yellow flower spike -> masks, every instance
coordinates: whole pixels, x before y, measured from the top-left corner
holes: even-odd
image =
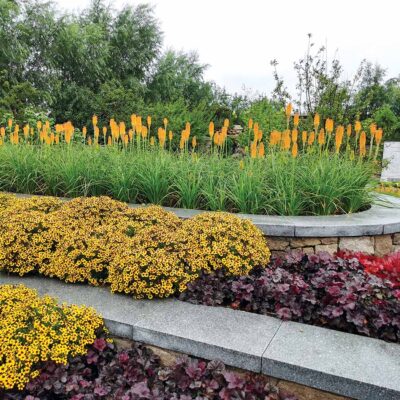
[[[310,146],[314,144],[315,140],[315,132],[310,132],[310,133],[308,137],[308,145]]]
[[[107,143],[108,146],[112,146],[112,140],[111,136],[108,136]]]
[[[192,139],[192,148],[195,149],[197,145],[197,140],[195,135]]]
[[[314,121],[313,122],[315,130],[316,128],[317,130],[320,124],[320,117],[318,113],[316,113],[314,117]]]
[[[85,125],[82,129],[82,133],[84,138],[86,138],[87,133],[87,129]]]
[[[297,142],[294,142],[292,146],[292,151],[291,151],[293,159],[294,158],[296,158],[298,154],[298,146]]]
[[[212,139],[214,135],[214,131],[215,127],[214,128],[214,123],[212,120],[209,124],[209,135],[211,139]]]
[[[307,131],[302,131],[302,140],[303,146],[306,144],[307,140]]]
[[[362,129],[361,122],[357,120],[355,123],[355,130],[356,134],[360,133],[361,129]]]
[[[229,119],[226,118],[224,121],[224,127],[228,128],[230,123]]]
[[[318,135],[318,144],[321,146],[325,144],[325,132],[323,128],[321,128]]]
[[[147,124],[149,131],[152,123],[152,119],[150,115],[148,115],[147,118]]]
[[[153,136],[150,138],[150,146],[154,146],[155,142],[155,140]]]
[[[264,144],[265,143],[261,142],[258,147],[258,157],[260,158],[264,158],[265,154],[265,149]]]
[[[293,120],[293,124],[296,129],[298,127],[300,118],[298,113],[295,113]]]
[[[131,114],[130,119],[131,123],[131,127],[134,128],[135,128],[136,124],[136,114]]]
[[[258,158],[257,157],[257,142],[255,141],[254,140],[251,144],[250,149],[250,155],[252,159]]]
[[[93,126],[97,126],[98,122],[98,117],[95,115],[93,115],[92,118],[92,122]]]
[[[366,135],[365,131],[362,131],[360,135],[359,148],[359,152],[361,157],[364,157],[366,154]]]
[[[248,122],[248,129],[252,129],[253,127],[253,120],[251,117]]]
[[[168,123],[169,122],[167,118],[165,117],[163,120],[164,128],[166,131]]]
[[[105,126],[103,126],[102,130],[103,136],[104,138],[107,134],[107,127]]]
[[[245,165],[243,160],[244,159],[240,160],[239,165],[239,167],[242,171],[244,169]]]
[[[346,133],[348,138],[351,136],[352,132],[352,125],[350,124],[348,124],[346,129]]]
[[[7,121],[7,125],[10,130],[13,124],[13,122],[12,118],[9,118]]]
[[[288,120],[290,118],[292,111],[292,105],[291,103],[287,103],[289,104],[287,105],[285,110],[285,114]]]
[[[333,119],[327,118],[326,122],[325,123],[325,129],[328,134],[332,133],[334,129],[334,123]]]
[[[298,138],[298,131],[299,130],[296,129],[292,130],[292,140],[293,142],[297,142]]]
[[[168,135],[169,138],[169,141],[172,141],[173,137],[173,133],[170,129],[169,133],[169,137]]]

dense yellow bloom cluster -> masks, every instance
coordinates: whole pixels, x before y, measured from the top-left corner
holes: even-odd
[[[132,237],[126,237],[120,252],[115,255],[110,264],[109,279],[112,291],[129,293],[139,298],[167,297],[175,293],[184,291],[188,283],[196,277],[187,267],[182,246],[179,242],[179,236],[176,231],[171,230],[161,225],[155,225],[144,229],[138,234]]]
[[[263,233],[250,222],[227,213],[205,213],[183,222],[176,215],[157,206],[130,208],[125,204],[106,197],[79,198],[63,203],[51,198],[9,199],[3,196],[0,200],[5,207],[0,216],[0,268],[21,275],[34,271],[69,282],[87,282],[93,285],[110,284],[113,291],[129,293],[139,298],[166,297],[185,290],[188,282],[197,278],[201,271],[212,271],[223,268],[231,275],[247,274],[254,266],[267,266],[270,255]]]
[[[186,252],[186,259],[192,271],[205,271],[209,272],[223,268],[231,275],[247,275],[251,269],[257,266],[265,266],[269,263],[270,252],[265,239],[261,231],[251,222],[228,213],[216,212],[207,212],[190,219],[184,221],[182,229],[185,233],[182,238]]]
[[[93,309],[83,306],[58,305],[56,300],[47,296],[40,298],[35,291],[22,286],[0,285],[0,389],[23,389],[26,384],[38,375],[37,368],[40,362],[52,360],[57,363],[66,363],[69,356],[83,355],[87,352],[86,346],[93,343],[98,332],[104,328],[102,319]]]
[[[50,226],[46,217],[46,214],[56,210],[60,207],[62,203],[59,199],[50,197],[40,197],[24,199],[17,198],[12,195],[5,195],[3,194],[0,199],[0,270],[5,268],[9,271],[23,275],[34,270],[37,270],[40,266],[47,265],[51,254],[51,243],[47,241],[45,235]]]

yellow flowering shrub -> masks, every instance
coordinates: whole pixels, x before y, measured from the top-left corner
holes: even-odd
[[[165,211],[160,207],[153,206],[131,209],[126,204],[104,197],[78,198],[63,204],[61,208],[50,216],[50,228],[45,235],[45,241],[52,244],[52,252],[49,263],[45,263],[39,268],[39,272],[45,275],[58,278],[70,282],[88,282],[93,285],[98,285],[104,283],[108,276],[108,267],[111,261],[120,250],[126,236],[131,237],[144,228],[157,224],[176,229],[180,223],[180,219],[173,214]]]
[[[171,212],[165,211],[162,207],[153,205],[146,207],[141,207],[130,209],[128,216],[128,222],[127,226],[128,230],[128,234],[132,235],[140,231],[141,229],[155,225],[161,225],[171,230],[175,230],[181,227],[182,223],[181,219]]]
[[[7,209],[16,201],[16,196],[12,194],[2,193],[0,193],[0,214]]]
[[[167,297],[181,291],[185,290],[187,283],[194,279],[194,274],[188,270],[184,257],[184,253],[177,237],[177,232],[159,224],[143,229],[134,236],[125,238],[125,242],[119,252],[115,254],[110,264],[109,279],[112,291],[132,294],[137,298]]]
[[[271,255],[262,232],[250,222],[227,213],[204,213],[183,222],[176,215],[157,206],[130,208],[125,204],[106,197],[78,198],[64,203],[52,198],[9,199],[0,197],[6,206],[0,219],[0,268],[22,275],[34,271],[69,282],[87,282],[93,285],[110,284],[113,291],[129,293],[139,298],[166,297],[186,289],[186,285],[203,271],[209,272],[223,268],[230,275],[246,275],[254,267],[267,265]]]
[[[108,265],[117,244],[113,239],[113,232],[119,230],[130,209],[126,204],[101,196],[103,197],[77,198],[63,204],[60,209],[49,217],[50,228],[45,235],[46,242],[50,243],[53,250],[48,264],[44,264],[39,268],[39,272],[45,275],[58,278],[70,282],[88,282],[93,285],[99,285],[108,277]]]
[[[15,198],[15,201],[8,208],[15,212],[32,211],[36,211],[44,213],[49,213],[54,211],[60,208],[63,203],[61,200],[55,197],[45,196],[33,196],[35,197],[21,198]]]
[[[83,306],[58,305],[55,299],[46,296],[42,298],[38,296],[36,291],[22,286],[0,285],[0,389],[23,389],[25,385],[39,374],[37,369],[40,362],[49,361],[66,364],[69,356],[82,355],[86,353],[86,346],[94,342],[98,333],[104,328],[102,319],[93,309]]]
[[[5,269],[8,271],[22,275],[38,269],[48,264],[51,253],[51,243],[47,241],[45,234],[48,230],[49,226],[46,214],[38,211],[14,211],[11,207],[3,212],[0,225],[0,270]]]
[[[204,271],[209,272],[225,268],[228,274],[237,275],[245,275],[249,273],[251,269],[257,266],[267,266],[270,256],[270,252],[263,234],[250,220],[242,219],[229,213],[217,212],[206,212],[184,221],[182,229],[185,233],[181,235],[186,253],[186,259],[193,271]]]

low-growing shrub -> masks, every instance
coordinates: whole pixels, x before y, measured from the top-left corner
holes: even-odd
[[[247,274],[253,268],[266,266],[270,256],[269,249],[261,231],[249,221],[226,213],[205,213],[183,222],[175,215],[157,206],[130,208],[125,204],[105,197],[75,199],[61,204],[58,199],[42,198],[16,199],[14,204],[6,208],[0,221],[0,269],[22,275],[35,272],[69,282],[87,282],[93,285],[111,284],[111,290],[131,294],[139,298],[167,297],[186,290],[187,283],[197,278],[201,271],[226,270],[229,275]]]
[[[229,275],[244,275],[249,273],[252,268],[267,265],[270,257],[270,252],[268,248],[267,243],[262,233],[254,224],[249,221],[227,213],[206,212],[184,221],[182,240],[186,253],[186,258],[192,270],[198,272],[202,271],[209,272],[223,268]]]
[[[167,297],[175,293],[184,291],[188,282],[198,277],[189,269],[184,257],[184,252],[182,246],[179,242],[177,233],[165,227],[157,225],[143,229],[131,238],[127,237],[120,250],[111,261],[109,272],[109,280],[112,292],[122,292],[133,295],[137,298]]]
[[[377,276],[385,280],[389,280],[396,288],[400,289],[400,251],[395,253],[390,254],[383,257],[376,256],[364,254],[359,252],[342,251],[337,254],[340,258],[349,259],[356,258],[364,268],[366,272]]]
[[[180,294],[180,299],[197,304],[221,305],[261,314],[272,314],[284,319],[327,327],[352,333],[356,333],[396,342],[400,342],[400,291],[381,279],[366,272],[355,258],[347,260],[324,253],[309,256],[297,252],[291,253],[280,259],[274,259],[267,268],[255,268],[248,276],[236,277],[227,276],[223,271],[202,274],[198,280],[188,284],[188,290]]]
[[[49,228],[47,217],[44,213],[37,211],[19,211],[15,210],[11,207],[2,213],[0,228],[0,270],[5,270],[22,276],[32,271],[36,271],[40,268],[47,266],[51,257],[51,243],[47,240],[45,235]]]
[[[227,400],[236,399],[257,400],[261,399],[276,400],[296,400],[296,397],[281,390],[272,384],[267,377],[251,373],[241,374],[227,370],[221,361],[206,361],[182,356],[169,367],[163,367],[159,358],[143,345],[134,344],[129,349],[117,351],[112,343],[108,343],[102,338],[98,338],[90,348],[86,355],[72,358],[67,365],[57,365],[52,362],[47,363],[42,370],[40,375],[27,385],[23,392],[5,394],[4,400],[52,400],[56,398],[60,400],[112,399],[117,400],[134,400],[143,399],[166,400]]]
[[[50,227],[44,236],[44,240],[51,244],[52,250],[49,263],[39,266],[39,272],[45,275],[58,278],[70,282],[88,282],[93,285],[98,285],[104,282],[108,275],[108,265],[118,243],[115,242],[113,232],[118,230],[130,209],[126,204],[113,200],[107,197],[95,197],[91,198],[77,198],[63,204],[59,210],[48,217]]]
[[[40,363],[50,361],[61,364],[66,364],[70,356],[84,355],[87,351],[86,346],[94,342],[98,333],[103,329],[103,322],[93,309],[82,306],[71,306],[65,305],[59,306],[55,300],[47,296],[42,298],[37,295],[36,291],[22,286],[0,285],[0,389],[11,389],[16,388],[23,389],[28,382],[39,375]]]
[[[122,250],[126,246],[135,246],[137,242],[130,243],[129,238],[134,237],[142,230],[153,225],[164,226],[169,229],[177,229],[180,223],[179,218],[157,206],[143,207],[132,209],[125,204],[106,197],[95,197],[91,198],[78,198],[66,203],[56,212],[50,216],[50,228],[47,233],[46,241],[51,242],[53,250],[50,263],[44,264],[39,268],[39,272],[45,275],[58,278],[70,282],[88,282],[93,285],[98,285],[103,283],[108,279],[110,263]]]

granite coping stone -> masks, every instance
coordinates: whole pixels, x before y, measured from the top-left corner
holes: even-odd
[[[263,355],[262,370],[264,374],[310,386],[358,399],[368,400],[385,399],[396,400],[400,399],[400,345],[347,333],[340,332],[319,327],[292,322],[284,322]]]
[[[42,295],[46,294],[56,297],[62,302],[93,306],[104,318],[107,326],[112,334],[168,349],[207,359],[220,359],[228,365],[266,374],[273,377],[294,382],[341,395],[362,400],[391,400],[400,399],[400,345],[360,336],[292,322],[284,322],[276,318],[219,307],[210,307],[191,304],[172,299],[164,300],[136,300],[126,295],[112,294],[108,288],[66,283],[53,279],[35,276],[21,277],[0,272],[0,284],[22,284],[35,289]]]
[[[380,194],[376,196],[376,201],[369,210],[356,213],[328,216],[277,216],[242,214],[234,214],[240,217],[249,219],[257,226],[268,236],[293,237],[343,237],[370,236],[396,233],[400,232],[400,199],[390,196]],[[201,210],[195,210],[176,208],[164,207],[164,209],[172,212],[182,219],[186,219],[205,212]],[[127,204],[134,209],[143,205],[137,204]],[[16,194],[20,197],[30,197],[34,195]],[[65,201],[70,199],[62,198]]]

